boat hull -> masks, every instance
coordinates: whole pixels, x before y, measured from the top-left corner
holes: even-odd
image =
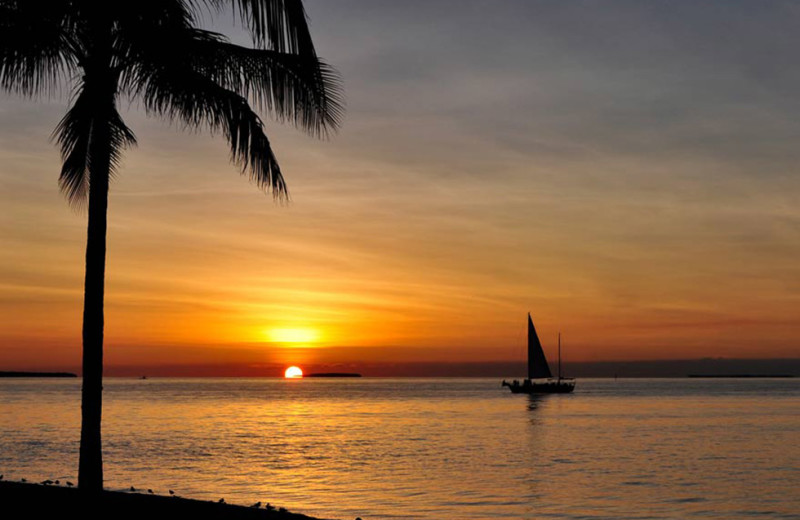
[[[536,382],[526,379],[521,384],[516,380],[511,383],[503,381],[501,386],[507,386],[513,394],[556,394],[573,393],[575,386],[575,379],[540,382]]]

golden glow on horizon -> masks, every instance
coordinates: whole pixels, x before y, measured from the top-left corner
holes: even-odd
[[[284,375],[288,379],[297,379],[303,377],[303,372],[299,367],[295,366],[290,366],[292,367],[287,368]]]
[[[295,328],[276,328],[267,330],[266,333],[269,341],[276,343],[286,343],[307,344],[317,342],[320,336],[317,330],[301,327]]]

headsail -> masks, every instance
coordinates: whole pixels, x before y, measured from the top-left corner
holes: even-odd
[[[552,378],[552,374],[549,367],[540,342],[529,313],[528,316],[528,379]]]

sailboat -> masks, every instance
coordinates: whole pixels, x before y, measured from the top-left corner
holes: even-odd
[[[502,386],[508,386],[512,393],[523,393],[527,394],[540,393],[569,393],[574,390],[576,382],[574,378],[563,378],[561,374],[561,349],[560,332],[558,341],[559,347],[558,378],[553,377],[529,312],[528,317],[528,377],[521,382],[515,379],[511,384],[503,380]]]

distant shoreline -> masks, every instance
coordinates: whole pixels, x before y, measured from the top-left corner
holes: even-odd
[[[793,375],[800,379],[800,357],[794,358],[755,359],[734,358],[728,359],[688,359],[639,361],[563,361],[561,373],[569,377],[588,378],[614,378],[685,378],[690,374],[727,375],[736,374]],[[354,373],[361,373],[364,378],[389,378],[468,377],[505,378],[523,376],[526,372],[525,362],[508,360],[473,362],[408,362],[387,361],[382,362],[361,362],[347,367]],[[113,365],[105,366],[104,375],[115,377],[137,377],[146,374],[148,379],[168,377],[244,377],[248,378],[283,377],[286,366],[279,364],[223,363],[195,363],[187,364],[165,363],[161,364]],[[301,367],[305,373],[337,373],[340,366],[319,363]],[[52,369],[79,372],[78,366],[59,366]],[[551,369],[557,368],[552,364]]]
[[[359,373],[349,373],[329,372],[324,373],[313,373],[305,375],[304,377],[315,378],[359,378],[363,376]]]
[[[758,377],[800,380],[800,357],[794,358],[752,359],[737,358],[725,359],[716,358],[640,361],[565,361],[562,365],[562,374],[570,377],[585,378],[668,378],[709,377],[753,379]],[[353,365],[353,373],[361,373],[363,378],[511,378],[524,376],[527,366],[521,361],[492,361],[486,362],[373,362]],[[234,363],[201,363],[195,364],[112,365],[105,367],[104,377],[134,378],[139,379],[146,373],[147,379],[166,378],[283,378],[285,366],[278,364],[264,366]],[[36,376],[40,373],[50,374],[47,369],[34,372],[14,371],[21,377],[76,377],[71,372],[79,373],[79,367],[71,365],[52,367],[52,373],[66,374],[62,376]],[[323,364],[302,367],[309,377],[313,374],[337,374],[336,367]]]
[[[0,378],[78,378],[77,374],[66,372],[36,372],[14,371],[0,371]]]
[[[686,377],[693,378],[793,378],[797,376],[790,374],[732,374],[728,375],[724,374],[690,374]]]

